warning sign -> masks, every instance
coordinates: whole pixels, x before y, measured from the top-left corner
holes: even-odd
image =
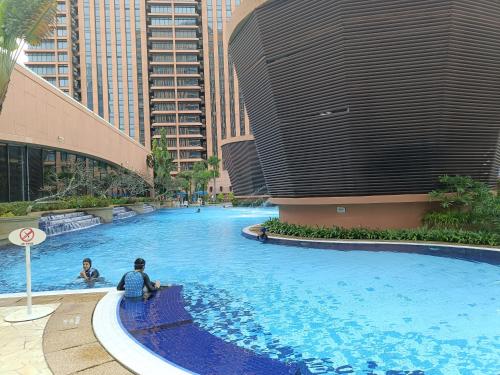
[[[45,241],[46,237],[45,232],[37,228],[22,228],[12,231],[9,235],[9,241],[16,245],[21,246],[26,246],[35,245]]]

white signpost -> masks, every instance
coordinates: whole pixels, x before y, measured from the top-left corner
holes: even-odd
[[[4,320],[8,322],[18,322],[38,319],[46,316],[52,313],[55,309],[45,306],[32,306],[31,281],[30,246],[42,243],[46,238],[45,232],[37,228],[23,228],[12,231],[9,235],[9,241],[16,245],[25,247],[26,265],[26,276],[27,298],[27,311],[17,311],[7,316]]]

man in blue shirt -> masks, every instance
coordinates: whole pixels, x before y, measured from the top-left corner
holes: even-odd
[[[125,297],[142,297],[144,291],[151,292],[158,290],[160,287],[160,283],[157,279],[154,284],[150,281],[148,274],[144,273],[145,264],[145,260],[141,258],[137,258],[134,263],[134,271],[130,271],[124,274],[117,287],[117,290],[125,290]]]

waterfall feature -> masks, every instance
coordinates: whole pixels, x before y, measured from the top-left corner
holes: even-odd
[[[143,213],[149,213],[155,211],[155,209],[152,205],[148,204],[144,204],[144,209]]]
[[[47,236],[53,236],[78,230],[89,228],[100,224],[100,218],[87,214],[84,212],[74,212],[70,213],[42,216],[39,222],[39,228],[46,232]]]
[[[119,206],[121,207],[114,207],[113,210],[113,221],[125,219],[131,217],[136,216],[136,212],[133,211],[128,208]]]

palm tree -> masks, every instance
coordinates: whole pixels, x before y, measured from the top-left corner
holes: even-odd
[[[215,198],[217,193],[216,190],[216,177],[219,177],[219,169],[220,159],[215,155],[211,156],[207,159],[207,161],[208,165],[212,168],[211,175],[211,176],[213,180],[213,185],[214,193],[213,195],[215,200]]]
[[[0,0],[0,114],[6,96],[11,74],[17,60],[26,43],[33,45],[39,44],[51,31],[54,24],[57,10],[57,0]]]

